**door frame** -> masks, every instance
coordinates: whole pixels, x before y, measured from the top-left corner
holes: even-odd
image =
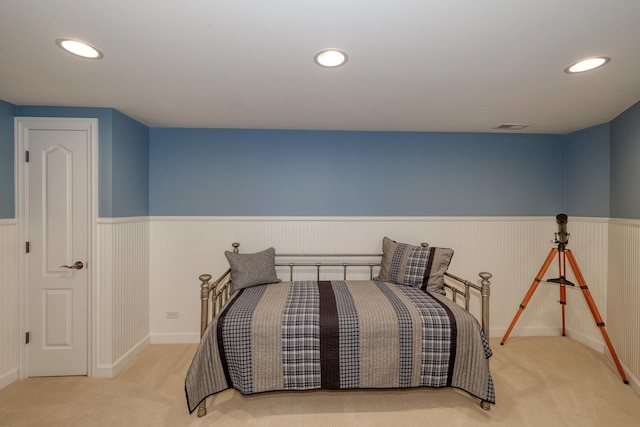
[[[88,192],[88,222],[89,226],[88,239],[88,258],[87,321],[87,376],[93,377],[96,367],[97,348],[96,341],[97,311],[96,303],[98,276],[97,253],[98,178],[98,118],[14,117],[15,160],[15,195],[16,217],[18,221],[17,242],[18,264],[18,331],[17,336],[18,360],[18,379],[28,378],[27,347],[25,338],[29,325],[28,289],[29,283],[28,271],[29,259],[25,250],[29,227],[29,208],[28,204],[29,180],[25,164],[27,130],[34,129],[84,130],[88,133],[87,161],[89,179]]]

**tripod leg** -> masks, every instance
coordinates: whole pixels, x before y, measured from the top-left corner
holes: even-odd
[[[598,328],[599,328],[616,366],[625,384],[629,384],[623,369],[606,331],[604,322],[601,317],[580,270],[576,260],[570,250],[566,250],[566,255],[573,270],[577,280]]]
[[[560,286],[560,301],[562,313],[562,336],[566,336],[565,329],[565,318],[566,296],[566,287],[563,283]]]
[[[565,257],[564,246],[561,251],[559,248],[558,264],[558,268],[560,277],[560,284],[559,288],[560,292],[560,299],[562,324],[562,336],[566,335],[565,309],[566,307],[566,285],[562,279],[566,279],[566,259]]]
[[[501,346],[505,343],[516,324],[521,314],[526,307],[530,299],[544,276],[545,273],[548,268],[553,260],[554,255],[558,252],[558,248],[552,248],[547,257],[543,265],[534,280],[522,302],[516,314],[504,336],[501,342]]]

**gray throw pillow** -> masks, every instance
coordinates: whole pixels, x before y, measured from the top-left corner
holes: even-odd
[[[237,292],[241,289],[253,286],[280,282],[281,280],[277,278],[275,267],[275,249],[272,247],[261,252],[250,254],[239,254],[228,251],[224,251],[231,268],[231,293]]]
[[[447,270],[453,255],[453,250],[449,248],[428,247],[416,246],[396,242],[386,237],[383,240],[383,251],[379,280],[410,286],[431,292],[444,293],[444,274]]]

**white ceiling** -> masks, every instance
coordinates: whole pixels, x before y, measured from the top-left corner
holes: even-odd
[[[529,123],[526,133],[565,133],[607,122],[640,100],[640,0],[173,0],[0,0],[0,99],[19,105],[112,107],[152,127],[182,127],[491,132],[501,123]],[[61,51],[54,40],[63,36],[87,41],[104,51],[103,60],[85,60]],[[322,69],[313,62],[314,53],[326,47],[337,47],[349,53],[349,63],[337,69]],[[605,54],[613,60],[602,69],[579,75],[566,75],[563,69],[580,58]]]

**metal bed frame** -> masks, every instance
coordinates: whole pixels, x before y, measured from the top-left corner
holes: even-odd
[[[304,261],[311,259],[338,259],[349,260],[366,258],[370,259],[377,258],[381,260],[382,254],[276,254],[276,259],[302,259],[302,261],[276,262],[275,267],[288,268],[290,281],[294,280],[294,269],[316,269],[316,280],[321,280],[321,269],[333,268],[334,274],[336,268],[342,268],[342,280],[347,280],[347,272],[349,268],[369,268],[369,281],[374,278],[374,269],[380,267],[382,261],[374,262],[351,261],[335,262],[316,262]],[[200,335],[203,336],[208,325],[211,321],[224,307],[229,297],[229,289],[231,282],[231,269],[229,268],[216,280],[211,282],[212,277],[209,273],[200,275],[201,322]],[[489,315],[490,281],[492,274],[487,272],[480,272],[481,284],[479,285],[445,272],[446,279],[444,286],[452,300],[456,303],[458,295],[464,298],[464,308],[469,312],[472,289],[480,292],[481,302],[481,317],[480,322],[487,340],[489,340]],[[206,416],[206,399],[198,407],[197,417]],[[239,253],[239,243],[232,243],[233,253]],[[481,401],[481,408],[489,410],[489,402]],[[428,246],[427,242],[422,244],[423,248]]]

